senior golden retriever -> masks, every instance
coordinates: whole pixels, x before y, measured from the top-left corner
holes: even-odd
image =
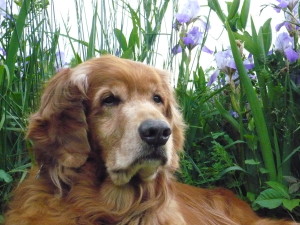
[[[85,62],[73,69],[64,69],[51,79],[43,94],[39,110],[31,117],[27,137],[33,141],[33,148],[38,165],[32,168],[29,177],[16,188],[13,199],[6,214],[6,225],[178,225],[290,225],[298,223],[283,221],[275,221],[258,217],[245,202],[238,199],[230,191],[222,189],[208,190],[193,187],[176,182],[173,175],[178,168],[178,155],[183,148],[184,136],[184,125],[165,72],[140,63],[111,56],[104,56]]]

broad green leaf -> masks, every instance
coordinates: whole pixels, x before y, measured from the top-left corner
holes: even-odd
[[[121,58],[132,59],[133,55],[133,47],[131,47],[129,48],[122,52],[124,53],[122,55]]]
[[[290,197],[288,192],[288,188],[281,183],[274,181],[269,181],[267,182],[266,182],[271,188],[275,190],[279,193],[280,193],[282,197],[289,199]]]
[[[239,8],[240,2],[240,0],[233,0],[233,1],[230,7],[229,13],[227,19],[228,20],[230,20],[236,15]]]
[[[271,18],[267,20],[260,29],[259,32],[259,36],[263,37],[262,38],[264,49],[265,54],[267,54],[271,46],[272,42],[272,33],[271,22]]]
[[[300,199],[290,199],[292,200],[288,199],[284,199],[282,203],[283,203],[283,206],[289,210],[290,211],[291,211],[295,208],[299,206],[300,206]]]
[[[298,182],[297,178],[296,178],[292,176],[283,176],[283,177],[285,180],[286,181],[289,183],[294,183]]]
[[[138,46],[139,44],[138,28],[137,27],[133,27],[133,28],[130,35],[128,43],[128,48],[134,47],[135,45]]]
[[[273,189],[270,188],[260,193],[260,194],[254,202],[255,203],[261,206],[269,209],[273,209],[279,207],[282,203],[284,199],[282,195],[277,191]]]
[[[296,192],[300,189],[300,182],[296,182],[298,183],[293,183],[293,184],[289,186],[289,193],[292,194]]]
[[[244,2],[241,10],[240,19],[240,23],[242,28],[245,29],[247,24],[248,16],[249,16],[250,2],[252,0],[244,0]]]
[[[13,178],[12,179],[11,175],[4,171],[5,170],[0,169],[0,180],[2,180],[7,183],[8,183],[12,182]]]
[[[114,29],[114,33],[119,43],[122,50],[125,51],[127,50],[127,42],[125,37],[121,30],[120,30],[116,28]]]

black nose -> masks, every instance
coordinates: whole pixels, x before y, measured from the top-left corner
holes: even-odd
[[[170,135],[171,135],[171,130],[168,124],[165,122],[161,120],[154,120],[150,119],[143,122],[142,122],[138,129],[141,139],[147,143],[149,145],[158,146],[165,145],[168,140]]]

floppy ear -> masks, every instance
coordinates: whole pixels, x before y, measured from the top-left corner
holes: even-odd
[[[37,162],[42,165],[51,169],[55,167],[60,166],[71,168],[78,168],[84,164],[89,154],[90,148],[87,136],[87,124],[85,116],[84,102],[86,99],[87,79],[85,75],[82,79],[71,79],[71,69],[64,69],[54,76],[49,82],[45,89],[41,99],[41,105],[38,111],[30,118],[27,137],[33,141],[33,147],[36,157]]]

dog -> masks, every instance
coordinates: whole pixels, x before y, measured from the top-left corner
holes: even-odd
[[[5,217],[5,225],[249,225],[291,225],[299,223],[280,220],[263,219],[256,215],[248,204],[236,198],[231,191],[224,189],[202,189],[179,183],[173,175],[179,167],[179,155],[183,148],[185,125],[182,118],[171,87],[168,73],[140,63],[107,55],[89,60],[72,69],[63,69],[49,81],[42,96],[39,110],[30,117],[27,138],[32,141],[36,162],[26,179],[15,189]]]

